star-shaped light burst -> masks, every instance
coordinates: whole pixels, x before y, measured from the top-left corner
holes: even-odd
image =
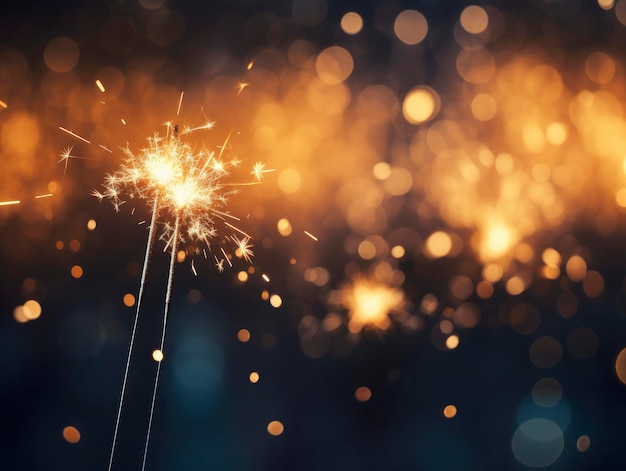
[[[109,198],[117,210],[127,201],[123,198],[139,198],[151,201],[158,207],[156,215],[162,210],[167,211],[171,218],[177,219],[177,224],[164,223],[161,237],[166,243],[166,249],[171,246],[174,237],[177,244],[186,241],[205,243],[210,250],[209,239],[217,236],[216,221],[223,220],[226,229],[234,231],[232,235],[225,235],[224,240],[233,241],[236,252],[249,263],[251,254],[248,243],[251,237],[234,225],[225,221],[237,222],[238,218],[224,209],[230,196],[237,193],[236,184],[222,182],[239,163],[236,159],[226,160],[222,158],[228,145],[228,140],[215,151],[210,151],[204,148],[196,152],[190,144],[180,137],[176,126],[172,129],[168,123],[168,134],[164,137],[156,133],[147,139],[149,145],[135,153],[127,146],[124,150],[126,157],[119,170],[106,176],[103,192],[93,191],[93,195],[100,199]],[[257,183],[266,170],[257,163],[252,171]],[[182,135],[196,130],[213,128],[213,122],[196,128],[184,128]],[[238,239],[237,233],[242,234],[245,239]],[[223,266],[218,260],[218,269]],[[228,257],[222,249],[221,255]]]

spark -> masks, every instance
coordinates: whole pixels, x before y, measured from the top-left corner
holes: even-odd
[[[85,138],[77,134],[72,131],[60,126],[59,125],[59,129],[64,132],[65,132],[78,139],[83,141],[88,144],[91,144],[91,142]]]
[[[4,108],[4,109],[8,108],[8,106],[4,101],[0,100],[0,107]]]
[[[222,273],[224,270],[224,265],[223,267],[224,261],[224,259],[218,259],[217,256],[214,256],[214,257],[216,261],[216,268],[219,273]]]
[[[246,70],[251,70],[254,65],[254,59],[252,59],[248,64],[246,68],[248,69]]]
[[[22,202],[19,200],[13,200],[9,201],[6,201],[0,202],[0,206],[4,206],[20,204]]]
[[[270,280],[268,275],[267,274],[263,274],[262,277],[264,281],[269,283]]]
[[[106,90],[102,82],[98,79],[96,79],[95,83],[99,90],[100,90],[103,94]]]
[[[73,147],[70,146],[63,150],[64,151],[60,154],[61,158],[61,159],[56,162],[59,163],[64,162],[64,174],[65,176],[67,170],[68,164],[70,159],[91,160],[95,160],[91,158],[72,155],[71,154]]]
[[[182,91],[179,98],[176,115],[178,116],[180,113],[181,108],[184,96],[184,91]]]
[[[237,95],[241,94],[245,88],[249,86],[249,83],[241,82],[240,82],[237,87]]]
[[[48,193],[46,194],[37,195],[33,198],[38,199],[46,198],[51,197],[55,195],[52,193]]]
[[[265,169],[265,164],[261,162],[256,162],[251,172],[254,176],[257,181],[259,181],[263,179],[265,173],[273,172],[275,170],[273,169]]]
[[[135,334],[140,302],[142,297],[150,258],[155,240],[155,229],[161,218],[165,218],[160,239],[165,241],[164,251],[170,251],[170,265],[164,310],[161,343],[159,350],[163,351],[169,308],[171,299],[176,255],[179,244],[188,240],[203,243],[210,250],[209,240],[219,235],[215,222],[223,222],[224,226],[245,235],[241,239],[236,236],[227,237],[223,240],[234,242],[237,253],[249,263],[253,254],[251,250],[250,236],[240,229],[228,223],[225,219],[240,220],[224,209],[233,190],[225,191],[223,181],[239,163],[236,159],[226,161],[221,158],[228,145],[230,133],[217,154],[204,148],[197,151],[187,142],[180,135],[213,128],[214,122],[209,122],[197,127],[185,127],[181,134],[178,126],[168,121],[166,138],[156,133],[147,139],[147,145],[136,153],[127,146],[121,149],[126,157],[116,172],[106,175],[103,185],[104,191],[93,190],[92,195],[100,200],[108,198],[117,212],[126,202],[125,198],[138,198],[152,202],[152,216],[144,260],[137,307],[120,400],[109,464],[110,471],[114,454]],[[161,365],[160,361],[157,367],[144,452],[142,470],[145,468]],[[215,257],[217,270],[224,271],[224,260],[232,267],[230,259],[224,248],[220,247],[224,259]],[[70,157],[71,147],[62,154],[67,161]],[[197,275],[196,267],[192,258],[191,269]],[[168,220],[175,219],[173,226]],[[181,92],[179,111],[183,96]]]
[[[112,151],[105,146],[101,144],[99,144],[99,147],[106,151],[106,152],[113,153]]]
[[[309,232],[305,230],[304,233],[309,237],[315,241],[317,242],[318,240],[318,238]]]
[[[242,240],[235,236],[230,237],[235,243],[237,247],[237,251],[239,255],[245,259],[249,263],[251,263],[251,258],[254,253],[250,250],[253,245],[249,244],[250,240],[250,236],[246,236]]]

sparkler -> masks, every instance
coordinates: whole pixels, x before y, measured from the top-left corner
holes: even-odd
[[[139,315],[150,259],[156,236],[156,225],[163,211],[174,223],[165,222],[161,238],[165,243],[165,251],[170,251],[170,260],[159,351],[163,352],[173,284],[175,262],[179,244],[188,240],[205,244],[211,250],[210,240],[218,235],[216,222],[222,222],[225,229],[234,231],[232,235],[227,235],[223,239],[234,243],[235,255],[251,263],[252,251],[251,236],[228,221],[236,222],[240,219],[224,209],[229,197],[237,193],[236,184],[222,182],[239,163],[237,159],[223,160],[223,155],[229,144],[230,134],[217,153],[203,148],[196,152],[188,142],[182,140],[180,135],[213,128],[214,123],[208,122],[200,126],[184,128],[181,134],[177,125],[166,123],[167,132],[165,137],[155,134],[147,139],[148,145],[136,154],[128,146],[123,149],[126,157],[119,170],[106,176],[103,191],[94,190],[92,195],[101,200],[105,198],[110,199],[116,211],[127,201],[123,198],[126,192],[131,199],[137,197],[151,202],[152,213],[135,313],[108,467],[110,471],[113,461]],[[159,359],[155,377],[142,465],[142,470],[145,468],[161,367]],[[224,260],[232,267],[231,255],[221,246],[218,255],[214,255],[218,271],[224,271]],[[257,163],[252,171],[255,181],[240,185],[258,184],[267,171],[262,163]],[[181,93],[177,114],[180,110],[183,97]]]

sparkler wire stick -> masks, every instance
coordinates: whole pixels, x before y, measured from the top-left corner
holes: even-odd
[[[177,213],[174,230],[172,237],[172,242],[168,281],[166,295],[160,348],[160,352],[163,352],[166,330],[169,308],[171,302],[171,298],[175,264],[177,252],[178,244],[180,220],[180,213]],[[154,384],[150,412],[149,420],[144,451],[142,467],[142,471],[145,470],[148,448],[153,420],[155,403],[159,379],[161,366],[163,358],[158,363]]]
[[[121,416],[122,408],[124,399],[131,359],[137,327],[139,315],[149,263],[150,257],[154,243],[156,231],[155,229],[159,203],[158,190],[154,198],[152,215],[143,266],[134,320],[129,347],[120,398],[115,426],[113,439],[108,467],[108,471],[111,471]]]

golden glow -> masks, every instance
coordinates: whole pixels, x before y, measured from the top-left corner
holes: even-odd
[[[578,451],[581,452],[585,452],[589,449],[591,444],[590,439],[587,435],[582,435],[577,439],[576,446]]]
[[[27,300],[22,307],[24,317],[28,320],[35,320],[39,318],[42,312],[41,304],[35,300]]]
[[[446,339],[445,343],[446,347],[450,350],[452,350],[458,347],[459,343],[459,337],[456,335],[451,335]]]
[[[238,340],[243,343],[245,343],[249,341],[251,337],[251,336],[250,332],[246,329],[243,328],[238,331],[237,336]]]
[[[284,431],[284,425],[279,421],[275,420],[273,421],[272,421],[268,424],[267,429],[268,433],[273,436],[277,436],[281,435]]]
[[[455,417],[457,413],[457,409],[456,406],[452,405],[448,405],[444,407],[443,413],[445,417],[449,419]]]
[[[484,231],[482,239],[480,244],[479,251],[481,259],[485,261],[500,259],[508,253],[517,240],[517,236],[514,230],[509,226],[498,222],[487,225]]]
[[[425,247],[426,255],[432,258],[440,258],[445,256],[449,254],[452,248],[452,240],[446,232],[442,231],[436,231],[430,235],[426,241]]]
[[[344,14],[341,20],[340,24],[343,31],[347,34],[353,35],[357,34],[362,30],[363,26],[363,21],[362,16],[355,12],[349,12]]]
[[[260,376],[258,372],[252,371],[249,376],[249,381],[254,384],[258,382],[260,380]]]
[[[403,10],[396,18],[394,25],[394,31],[398,39],[406,45],[415,45],[423,41],[428,31],[428,24],[426,18],[420,12],[413,10]]]
[[[277,229],[280,235],[284,237],[288,237],[292,233],[293,229],[289,220],[285,218],[281,218],[277,223]]]
[[[275,308],[279,308],[282,304],[282,298],[277,294],[272,294],[269,299],[270,305]]]
[[[587,264],[583,258],[578,255],[574,255],[567,261],[566,266],[566,272],[569,279],[574,282],[578,282],[583,280],[587,274]]]
[[[128,293],[124,295],[123,300],[124,305],[128,307],[131,307],[135,305],[135,297],[133,294],[129,293]]]
[[[83,271],[82,267],[78,265],[74,265],[71,269],[71,276],[76,279],[81,278],[83,275]]]
[[[405,118],[410,124],[419,124],[427,121],[433,118],[438,112],[440,104],[439,95],[431,88],[422,86],[415,88],[408,92],[404,99],[402,106],[402,111]]]
[[[486,30],[488,26],[488,16],[486,11],[482,7],[475,5],[470,5],[463,10],[460,17],[461,26],[469,33],[474,34],[479,34]]]
[[[152,353],[152,357],[154,361],[159,362],[160,362],[163,360],[164,356],[163,352],[161,350],[157,349],[155,349]]]
[[[344,287],[341,291],[342,304],[348,309],[349,321],[348,327],[351,332],[356,333],[365,328],[373,328],[384,330],[390,326],[390,315],[395,312],[403,310],[406,303],[403,292],[399,289],[387,286],[365,278],[356,278],[353,283]]]
[[[354,391],[355,399],[359,402],[367,402],[372,396],[372,394],[371,389],[365,386],[361,386]]]
[[[97,225],[95,220],[94,219],[90,219],[87,223],[87,228],[90,232],[91,231],[95,230],[96,226]]]
[[[80,434],[79,430],[75,427],[71,426],[65,426],[62,432],[62,435],[65,441],[72,444],[75,444],[79,442],[81,437]]]

